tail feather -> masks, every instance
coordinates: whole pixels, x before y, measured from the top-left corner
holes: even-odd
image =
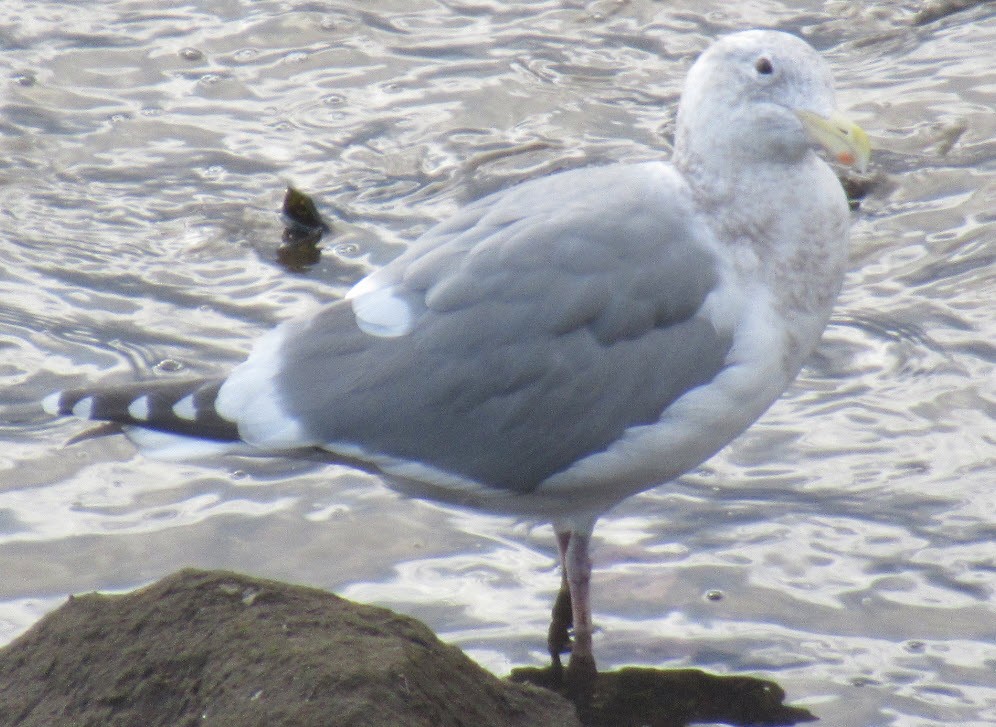
[[[106,422],[195,438],[226,442],[240,441],[236,424],[220,416],[215,409],[215,401],[223,379],[203,379],[190,381],[149,381],[122,385],[68,390],[52,394],[42,402],[44,409],[53,416],[70,415],[85,419]]]

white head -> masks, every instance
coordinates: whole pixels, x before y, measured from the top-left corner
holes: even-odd
[[[864,132],[837,112],[831,74],[828,65],[811,46],[797,37],[778,31],[752,30],[726,36],[714,43],[695,62],[688,73],[679,108],[674,161],[684,169],[726,166],[739,160],[780,164],[798,162],[809,154],[814,141],[827,148],[839,162],[863,166],[869,155],[868,139]]]

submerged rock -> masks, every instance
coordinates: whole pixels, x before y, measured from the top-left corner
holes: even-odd
[[[586,727],[684,727],[692,724],[717,723],[739,727],[787,727],[818,719],[804,708],[784,704],[785,692],[779,685],[771,681],[748,676],[721,676],[694,669],[657,669],[630,667],[598,674],[591,703],[578,706]],[[552,669],[520,668],[512,671],[511,680],[559,690]]]
[[[323,591],[219,571],[185,570],[127,595],[89,595],[74,597],[0,652],[0,725],[26,727],[146,727],[361,726],[374,725],[498,727],[578,726],[573,707],[558,695],[532,686],[504,682],[479,667],[455,647],[444,644],[422,623],[382,608],[356,604]]]
[[[291,272],[304,272],[321,260],[321,250],[318,245],[324,235],[332,230],[321,216],[315,203],[311,197],[292,187],[288,187],[283,201],[282,216],[284,223],[283,244],[277,251],[277,261]]]

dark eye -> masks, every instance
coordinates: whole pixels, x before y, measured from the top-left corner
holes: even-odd
[[[755,63],[755,69],[759,74],[770,75],[773,71],[773,67],[771,61],[766,57],[760,57]]]

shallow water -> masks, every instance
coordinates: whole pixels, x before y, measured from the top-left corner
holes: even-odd
[[[614,160],[666,157],[679,85],[690,60],[717,34],[762,24],[801,33],[829,56],[837,76],[841,106],[870,131],[877,146],[868,193],[854,217],[852,271],[825,340],[794,387],[745,437],[692,475],[621,504],[596,529],[594,591],[599,665],[685,666],[767,676],[832,725],[981,725],[996,722],[996,592],[994,450],[993,244],[996,239],[996,76],[990,51],[996,41],[996,8],[986,2],[931,20],[914,4],[795,3],[517,2],[488,1],[242,2],[219,0],[173,10],[153,2],[52,3],[5,0],[0,10],[0,388],[13,416],[0,416],[0,643],[8,641],[74,591],[130,589],[186,565],[229,568],[315,585],[418,616],[494,671],[544,661],[546,621],[558,581],[551,531],[398,498],[363,474],[299,463],[228,460],[210,466],[149,461],[114,437],[62,448],[80,423],[48,420],[22,408],[56,389],[105,376],[173,375],[222,369],[240,361],[253,337],[305,306],[339,296],[361,275],[395,256],[412,237],[465,201],[547,171]],[[277,211],[287,182],[312,194],[335,227],[320,264],[302,275],[274,263],[282,229]]]

